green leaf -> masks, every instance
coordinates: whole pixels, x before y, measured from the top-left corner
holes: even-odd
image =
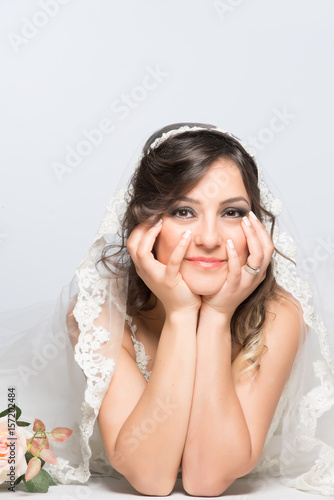
[[[21,409],[16,405],[15,404],[16,412],[16,419],[17,421],[20,417],[22,413]],[[29,423],[28,425],[30,425]]]
[[[53,480],[50,474],[45,470],[44,471],[46,474],[48,478],[49,482],[49,486],[57,486],[57,485]]]
[[[16,414],[16,419],[17,421],[20,417],[22,413],[21,409],[16,405],[15,404]],[[4,416],[8,415],[9,412],[12,412],[12,408],[7,408],[7,409],[1,412],[0,414],[0,418],[4,417]],[[29,423],[28,425],[30,425]]]
[[[25,455],[27,463],[29,462],[32,457],[33,459],[33,455],[28,451],[26,451]]]
[[[19,484],[24,477],[24,474],[23,474],[16,479],[14,484],[15,486]]]
[[[48,492],[49,484],[49,480],[46,472],[42,468],[40,471],[35,477],[28,481],[23,480],[28,491],[31,492],[44,492],[42,493]]]
[[[17,426],[21,427],[25,427],[30,425],[30,423],[23,421],[18,422],[18,421],[16,422]]]

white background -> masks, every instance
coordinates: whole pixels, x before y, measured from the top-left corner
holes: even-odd
[[[132,0],[0,0],[0,293],[0,312],[56,300],[63,286],[71,280],[77,265],[84,258],[109,200],[118,184],[128,176],[139,148],[153,131],[170,123],[181,121],[208,122],[230,131],[247,142],[257,141],[256,154],[268,174],[276,194],[283,198],[293,220],[295,230],[308,252],[303,271],[314,270],[321,284],[334,286],[333,160],[333,90],[334,0]],[[95,129],[107,119],[113,123],[113,132],[102,134],[103,140],[77,161],[77,166],[57,177],[54,165],[65,164],[67,152],[80,149],[86,131]],[[226,498],[299,498],[303,494],[272,484],[259,483],[251,488],[238,480],[227,493]],[[99,498],[112,492],[133,495],[132,488],[112,479],[104,480],[100,488],[90,479],[88,494]],[[87,488],[73,485],[58,487],[63,495],[87,498]],[[328,312],[332,310],[331,294],[321,293]],[[277,115],[283,115],[286,123],[277,120]],[[60,496],[51,488],[48,495]],[[154,71],[162,76],[148,77]],[[121,100],[129,102],[120,109]],[[182,498],[177,489],[173,496]],[[307,498],[321,498],[308,493]]]
[[[330,0],[229,0],[217,2],[210,0],[108,0],[2,0],[0,5],[1,109],[0,113],[1,161],[0,204],[1,311],[56,299],[63,285],[71,280],[76,266],[85,256],[107,203],[125,170],[130,167],[134,154],[152,132],[167,124],[180,121],[208,122],[229,130],[246,141],[258,138],[257,156],[268,173],[277,194],[282,194],[302,241],[313,240],[310,247],[313,268],[321,259],[333,278],[333,181],[333,90],[334,2]],[[86,139],[82,131],[95,129],[106,117],[113,123],[113,132],[103,134],[101,143],[93,146],[87,156],[79,158],[78,166],[63,174],[61,183],[54,170],[56,162],[64,164],[68,151],[79,147],[79,142]],[[130,101],[121,113],[119,106],[128,94]],[[278,113],[286,115],[285,123],[274,118]],[[161,77],[146,76],[154,70],[160,72]]]

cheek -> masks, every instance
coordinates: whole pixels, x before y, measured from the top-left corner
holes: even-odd
[[[233,242],[236,250],[239,256],[239,258],[241,265],[244,265],[249,254],[249,252],[246,238],[240,224],[238,225],[230,228],[230,230],[227,235]]]
[[[154,253],[157,260],[163,264],[167,264],[171,254],[180,240],[184,231],[180,230],[181,231],[175,231],[175,227],[172,231],[172,228],[168,227],[168,224],[165,224],[161,230],[158,236],[154,245]]]

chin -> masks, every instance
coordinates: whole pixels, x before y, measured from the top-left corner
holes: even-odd
[[[190,279],[188,281],[185,277],[183,278],[189,288],[194,294],[204,296],[209,296],[214,295],[219,292],[222,287],[226,279],[224,275],[224,278],[219,277],[213,278],[209,280],[208,279],[204,280],[197,280],[195,281],[193,277]]]

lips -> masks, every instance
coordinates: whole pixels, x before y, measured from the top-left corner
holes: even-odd
[[[225,261],[225,260],[220,259],[213,257],[197,256],[199,257],[189,257],[184,260],[195,266],[207,269],[216,268],[221,266]]]

